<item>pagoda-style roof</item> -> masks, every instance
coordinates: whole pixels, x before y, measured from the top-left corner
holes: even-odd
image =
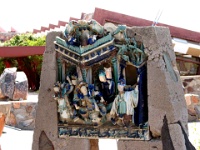
[[[109,33],[110,34],[104,34],[104,29],[99,23],[94,20],[89,21],[81,20],[75,21],[73,20],[69,22],[70,23],[66,26],[65,33],[65,39],[59,38],[61,37],[56,37],[55,46],[55,50],[61,54],[65,60],[76,65],[90,66],[95,63],[99,62],[110,57],[113,54],[111,54],[115,49],[113,45],[114,44],[114,40],[113,36]],[[99,36],[99,40],[95,38]]]

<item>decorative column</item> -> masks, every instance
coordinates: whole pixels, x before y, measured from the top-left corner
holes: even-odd
[[[65,79],[66,77],[66,73],[65,62],[62,62],[62,81],[63,81],[67,80]]]
[[[59,57],[57,60],[58,74],[58,81],[61,82],[62,82],[62,66],[61,59]]]
[[[82,76],[84,82],[86,82],[87,72],[86,68],[82,67],[84,68],[81,68]]]
[[[87,72],[86,81],[87,83],[92,84],[92,68],[90,68],[92,67],[88,68]]]
[[[116,56],[114,56],[111,61],[112,61],[113,68],[114,70],[113,69],[114,75],[115,89],[116,93],[117,92],[117,88],[118,78],[118,65]]]

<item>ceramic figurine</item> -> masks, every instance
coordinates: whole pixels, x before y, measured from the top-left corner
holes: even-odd
[[[132,86],[125,86],[124,88],[125,94],[124,92],[124,97],[126,102],[127,110],[125,115],[124,116],[124,122],[126,126],[128,126],[133,123],[134,125],[134,110],[138,105],[138,86],[136,85]]]
[[[89,25],[95,35],[96,34],[103,35],[104,31],[104,28],[96,21],[92,19],[89,23]]]
[[[124,91],[125,81],[121,80],[118,84],[118,89],[119,93],[116,97],[114,101],[110,112],[111,120],[114,125],[117,124],[120,126],[125,126],[123,119],[123,118],[127,111],[127,106],[124,95]]]
[[[64,33],[64,37],[56,37],[55,46],[55,51],[60,55],[57,55],[58,71],[57,69],[59,82],[55,83],[53,88],[54,92],[54,98],[57,102],[57,106],[59,121],[59,131],[61,136],[68,136],[97,138],[101,137],[110,138],[138,138],[145,139],[145,135],[148,127],[147,86],[147,70],[146,61],[147,59],[142,41],[136,42],[134,38],[139,37],[137,36],[128,37],[126,33],[126,26],[124,25],[115,26],[114,24],[108,23],[102,27],[97,21],[93,20],[88,21],[84,20],[79,20],[77,21],[70,21],[66,26]],[[135,82],[137,76],[139,81],[134,85],[126,85],[126,81],[127,79],[127,84]],[[66,78],[62,82],[62,76],[65,72],[66,70]],[[137,74],[128,74],[131,69],[131,73],[135,73],[135,69],[137,70]],[[134,71],[133,68],[126,65],[130,65],[134,66]]]
[[[100,87],[99,88],[99,89],[102,94],[103,98],[104,98],[107,111],[108,112],[110,111],[112,106],[112,102],[114,101],[115,95],[115,84],[113,80],[112,79],[108,79],[107,80],[106,75],[104,71],[100,71],[99,74],[99,79],[101,83]],[[108,70],[107,74],[110,78],[111,77],[110,73],[111,73],[109,68],[109,72]]]
[[[99,110],[98,106],[95,101],[96,100],[91,97],[88,97],[88,93],[87,84],[83,82],[81,82],[77,87],[78,96],[79,100],[79,105],[75,104],[75,108],[77,109],[84,120],[86,124],[94,124],[99,125],[101,120],[101,118],[99,116]]]
[[[125,80],[121,79],[118,84],[118,89],[119,93],[115,99],[113,103],[112,108],[110,114],[111,115],[113,124],[117,124],[121,126],[129,126],[130,124],[134,123],[134,119],[131,118],[134,118],[134,108],[136,108],[138,104],[138,90],[137,86],[126,86],[125,84]]]
[[[71,119],[73,115],[73,110],[70,104],[70,102],[68,98],[69,92],[70,94],[73,90],[73,88],[70,84],[72,83],[68,81],[69,79],[69,77],[66,77],[66,81],[65,81],[61,84],[57,83],[54,87],[55,95],[57,95],[59,92],[59,96],[54,96],[57,97],[56,99],[58,103],[58,107],[59,117],[61,122],[68,122],[68,123],[72,121]]]
[[[58,82],[57,81],[54,85],[53,89],[54,91],[54,96],[53,96],[55,100],[58,100],[59,97],[60,99],[62,95],[61,92],[61,84]]]
[[[93,85],[89,85],[88,87],[89,91],[92,90],[92,91],[88,93],[94,93],[89,97],[95,99],[95,101],[99,109],[100,114],[97,114],[102,117],[101,120],[101,121],[103,124],[106,120],[107,111],[105,105],[105,101],[101,93],[99,92],[98,87],[95,87],[95,89]]]
[[[72,83],[69,77],[70,76],[66,76],[66,80],[61,84],[62,96],[63,97],[65,96],[63,95],[68,95],[73,91],[74,87],[73,88]]]
[[[112,71],[111,67],[105,68],[107,67],[104,67],[105,73],[107,79],[112,79]]]

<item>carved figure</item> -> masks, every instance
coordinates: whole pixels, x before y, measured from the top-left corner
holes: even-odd
[[[103,97],[105,101],[105,105],[108,113],[110,111],[112,106],[112,102],[114,101],[115,95],[115,84],[113,80],[111,79],[113,78],[108,79],[107,80],[106,75],[104,71],[100,71],[99,74],[99,79],[101,83],[101,86],[99,88],[100,92],[101,92]],[[108,77],[111,77],[111,71],[112,70],[108,69],[107,74]]]
[[[134,90],[132,86],[126,86],[125,84],[125,80],[121,79],[118,84],[118,89],[119,93],[116,97],[113,103],[112,108],[110,112],[111,117],[113,124],[117,124],[120,126],[127,126],[131,123],[134,123],[134,120],[132,120],[132,116],[134,116],[134,108],[137,107],[138,101],[138,91],[136,87]]]
[[[92,19],[89,23],[89,25],[92,30],[93,34],[99,35],[103,35],[104,31],[104,29],[97,21]]]
[[[78,96],[79,100],[79,104],[76,103],[75,106],[76,109],[79,110],[80,115],[81,115],[85,122],[85,124],[90,124],[99,125],[101,120],[101,118],[99,116],[99,109],[97,104],[96,103],[94,98],[90,97],[88,97],[88,90],[86,86],[87,86],[87,84],[83,82],[81,82],[77,87]]]
[[[71,121],[71,117],[73,114],[72,108],[71,108],[69,100],[67,96],[68,95],[64,95],[68,92],[69,92],[70,87],[69,89],[66,89],[64,86],[64,84],[61,88],[61,84],[60,83],[56,83],[54,87],[55,95],[54,97],[56,97],[53,99],[57,100],[58,104],[58,109],[60,121],[65,122],[69,122]],[[66,90],[63,90],[64,88]],[[62,88],[63,87],[63,89]]]

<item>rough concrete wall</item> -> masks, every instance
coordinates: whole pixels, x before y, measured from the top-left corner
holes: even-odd
[[[133,27],[127,30],[127,35],[130,37],[134,37],[138,40],[142,41],[144,45],[146,54],[148,55],[147,65],[148,95],[148,115],[149,119],[150,130],[152,134],[153,138],[162,136],[161,131],[163,125],[163,121],[165,114],[168,121],[170,135],[176,126],[179,126],[176,132],[177,133],[170,138],[174,139],[178,137],[183,138],[183,134],[181,130],[178,130],[180,127],[178,124],[179,120],[187,133],[187,123],[188,117],[184,95],[180,78],[176,65],[176,61],[174,52],[172,46],[170,33],[168,28],[162,27]],[[156,146],[151,147],[150,144],[154,141],[144,142],[140,141],[140,142],[127,141],[119,140],[118,144],[119,146],[119,150],[123,150],[133,149],[155,149],[163,149],[162,146]],[[173,145],[176,149],[179,144],[183,147],[185,147],[184,142],[179,140],[178,143],[176,141],[172,141]],[[159,145],[161,141],[159,140]],[[171,126],[169,125],[174,124]]]
[[[62,33],[58,32],[51,32],[47,35],[46,40],[46,49],[44,53],[42,68],[40,86],[38,105],[38,107],[36,113],[36,123],[34,131],[33,139],[32,150],[47,150],[45,149],[52,150],[80,150],[78,149],[85,150],[89,150],[90,148],[90,144],[89,140],[85,139],[74,139],[76,138],[62,139],[58,138],[58,128],[57,123],[58,125],[57,114],[57,106],[56,102],[53,98],[54,93],[52,89],[54,84],[56,81],[56,56],[55,47],[53,42],[55,39],[55,37],[60,35]]]
[[[140,35],[144,44],[146,54],[148,55],[147,68],[148,69],[147,73],[148,79],[147,77],[148,83],[148,98],[149,120],[150,130],[155,137],[160,136],[161,134],[161,130],[163,123],[163,119],[166,114],[166,116],[169,124],[174,123],[181,121],[187,130],[187,113],[186,104],[184,98],[184,94],[179,74],[176,65],[176,61],[175,54],[172,47],[171,38],[168,28],[162,27],[147,27],[145,28],[132,28],[128,34],[128,36]]]
[[[143,141],[138,141],[124,140],[119,140],[118,143],[118,150],[162,150],[162,141],[160,140]]]

